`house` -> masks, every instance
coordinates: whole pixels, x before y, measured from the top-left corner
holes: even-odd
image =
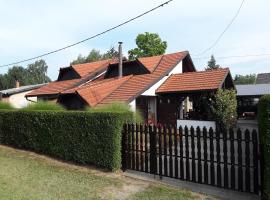
[[[255,84],[270,84],[270,73],[261,73],[257,75],[256,79]]]
[[[16,88],[13,88],[0,91],[0,95],[1,101],[7,102],[11,104],[13,107],[17,108],[21,108],[27,106],[32,101],[36,101],[36,97],[31,97],[27,99],[26,100],[25,95],[26,95],[34,90],[46,85],[47,84],[41,84],[22,86],[20,87],[19,83],[20,82],[16,81]]]
[[[86,106],[94,107],[111,103],[117,101],[125,102],[129,104],[134,111],[139,110],[147,123],[165,123],[176,124],[176,120],[185,118],[188,112],[192,110],[193,104],[195,109],[198,104],[196,100],[204,95],[213,93],[219,88],[234,88],[233,82],[228,68],[210,71],[197,72],[188,51],[157,56],[140,58],[131,61],[123,60],[121,65],[116,59],[107,60],[75,65],[60,69],[59,75],[57,80],[27,94],[26,97],[37,97],[37,99],[55,101],[70,109],[82,109]],[[197,116],[194,111],[193,117]]]
[[[236,85],[237,93],[238,113],[239,118],[247,118],[251,119],[256,118],[257,109],[257,105],[261,96],[268,94],[270,94],[270,83],[268,84],[260,84],[240,85]],[[266,81],[266,76],[259,76],[260,74],[258,76],[259,78],[258,83],[263,82],[262,80]]]

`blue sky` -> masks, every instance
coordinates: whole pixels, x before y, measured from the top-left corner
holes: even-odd
[[[216,55],[218,64],[225,67],[230,67],[232,74],[244,74],[266,72],[270,72],[270,56],[220,59],[218,57],[238,55],[270,53],[270,22],[269,18],[270,0],[246,0],[237,19],[216,46],[204,55],[199,55],[204,59],[197,59],[194,55],[202,51],[211,45],[229,22],[239,7],[241,0],[206,0],[202,1],[194,0],[175,0],[168,5],[131,23],[100,37],[66,50],[44,58],[49,66],[48,74],[52,79],[56,79],[60,67],[68,66],[71,61],[76,58],[78,54],[86,55],[93,48],[105,51],[111,46],[117,47],[117,41],[124,41],[124,53],[126,54],[128,50],[135,47],[135,39],[137,34],[145,32],[154,32],[159,34],[162,39],[168,42],[167,53],[185,50],[189,51],[198,70],[204,69],[211,54]],[[41,1],[27,0],[21,1],[17,0],[6,1],[0,0],[0,65],[12,62],[41,54],[64,46],[88,37],[120,23],[145,11],[165,1],[159,0],[113,0],[102,0],[96,1],[84,0],[56,1],[51,0]],[[5,73],[8,67],[0,69],[0,73]],[[23,67],[29,63],[23,63]]]

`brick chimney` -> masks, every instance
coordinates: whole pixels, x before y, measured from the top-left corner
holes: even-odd
[[[17,88],[21,87],[20,86],[20,82],[17,80],[16,79],[15,86]]]

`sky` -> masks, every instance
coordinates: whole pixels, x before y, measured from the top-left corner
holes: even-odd
[[[163,41],[167,41],[168,45],[166,53],[171,53],[185,50],[189,51],[197,70],[204,70],[211,55],[214,54],[219,65],[230,68],[232,75],[243,74],[270,72],[270,56],[252,57],[241,57],[219,58],[230,56],[262,54],[270,54],[270,19],[269,14],[270,0],[246,0],[237,18],[215,47],[201,56],[196,55],[212,45],[233,17],[243,0],[174,0],[169,4],[143,17],[124,26],[92,40],[68,49],[42,58],[48,63],[48,75],[53,80],[57,78],[59,68],[66,66],[80,54],[85,56],[94,48],[104,52],[112,46],[116,48],[118,41],[122,41],[124,56],[131,49],[136,47],[135,38],[140,33],[149,32],[158,33]],[[98,0],[63,0],[59,1],[51,0],[42,1],[26,0],[22,1],[16,0],[0,0],[0,65],[6,64],[42,54],[76,42],[103,31],[162,3],[167,0]],[[6,73],[9,67],[0,68],[0,73]],[[25,68],[32,61],[20,64]]]

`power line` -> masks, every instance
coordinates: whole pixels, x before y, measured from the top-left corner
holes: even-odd
[[[169,0],[153,8],[126,21],[122,23],[112,27],[104,31],[77,42],[66,46],[49,52],[36,56],[29,58],[21,60],[6,64],[0,65],[0,67],[5,67],[18,64],[29,61],[37,59],[54,53],[64,50],[77,45],[85,42],[92,39],[102,35],[120,27],[145,15],[156,10],[173,1],[174,0]]]
[[[222,59],[235,58],[242,58],[253,57],[257,57],[270,56],[270,53],[264,53],[260,54],[253,54],[239,55],[223,56],[218,57],[218,56],[214,58],[218,59]],[[194,57],[191,59],[196,60],[210,59],[208,58],[210,57]]]
[[[210,50],[217,45],[217,44],[221,39],[226,32],[230,27],[236,19],[238,16],[242,8],[245,1],[246,0],[242,0],[242,1],[236,13],[232,19],[229,23],[221,33],[212,45],[207,48],[194,56],[199,56],[204,54]]]

